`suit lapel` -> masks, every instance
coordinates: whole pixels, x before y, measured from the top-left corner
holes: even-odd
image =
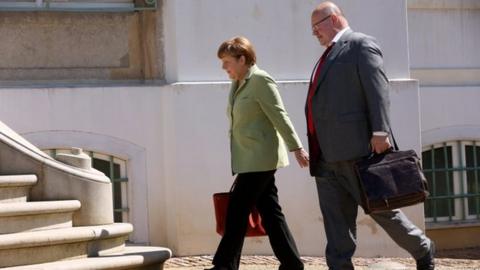
[[[238,85],[238,82],[236,82],[232,83],[232,89],[234,93],[233,94],[232,105],[234,100],[242,90],[246,88],[247,85],[249,80],[252,76],[258,69],[259,68],[255,65],[251,66],[245,77],[245,81],[240,85]],[[239,89],[236,89],[237,88]]]
[[[236,94],[236,90],[238,86],[238,82],[236,81],[232,81],[230,89],[229,98],[229,103],[231,107],[233,104],[234,98]]]
[[[238,81],[232,81],[229,96],[227,109],[228,113],[228,117],[231,118],[233,109],[233,104],[234,106],[235,99],[242,90],[246,88],[247,85],[249,80],[255,72],[259,70],[257,66],[253,65],[249,70],[245,78],[245,82],[241,85],[240,86]],[[230,119],[231,123],[232,119]]]
[[[321,84],[325,78],[328,71],[331,66],[334,62],[339,53],[343,50],[348,43],[349,39],[349,36],[352,31],[348,29],[342,36],[334,45],[327,57],[327,58],[320,71],[318,83],[316,87],[316,91],[318,91],[318,89]]]

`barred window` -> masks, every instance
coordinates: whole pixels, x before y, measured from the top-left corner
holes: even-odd
[[[128,193],[128,182],[126,161],[116,157],[91,151],[83,151],[92,158],[92,167],[104,173],[111,180],[112,184],[114,215],[114,222],[129,222]],[[48,149],[43,151],[54,158],[59,153],[70,153],[70,149]]]
[[[425,204],[425,213],[426,221],[430,223],[442,223],[461,222],[465,223],[472,222],[480,222],[480,141],[455,141],[432,145],[425,148],[422,154],[423,169],[429,185],[430,194]]]

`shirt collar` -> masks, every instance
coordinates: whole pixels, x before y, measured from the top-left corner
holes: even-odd
[[[331,43],[335,43],[338,42],[338,41],[346,31],[350,30],[350,27],[346,26],[348,27],[346,27],[336,34],[334,38],[332,39]]]

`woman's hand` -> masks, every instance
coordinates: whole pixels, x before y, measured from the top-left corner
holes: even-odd
[[[294,151],[294,152],[296,159],[298,163],[301,168],[308,167],[309,165],[309,156],[307,152],[302,148],[300,148],[295,150]]]

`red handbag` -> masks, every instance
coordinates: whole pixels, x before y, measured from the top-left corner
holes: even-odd
[[[234,184],[229,192],[225,192],[217,193],[213,194],[213,199],[215,212],[216,222],[216,231],[219,235],[223,236],[225,229],[226,218],[228,206],[229,201],[231,192],[235,184]],[[266,232],[262,224],[261,216],[256,208],[254,207],[251,212],[249,216],[249,220],[247,229],[246,234],[247,237],[266,236]]]

